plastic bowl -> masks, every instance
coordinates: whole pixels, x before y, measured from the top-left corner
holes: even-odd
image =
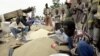
[[[56,54],[49,55],[52,56],[70,56],[68,54],[58,53]]]

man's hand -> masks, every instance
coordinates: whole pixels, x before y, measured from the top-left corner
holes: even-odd
[[[20,30],[24,29],[22,27],[18,27],[19,31]]]
[[[22,29],[22,27],[18,27],[18,29]]]
[[[76,47],[70,50],[70,51],[72,55],[77,56],[79,55],[76,53],[77,48]]]
[[[48,35],[51,35],[56,33],[48,33]]]

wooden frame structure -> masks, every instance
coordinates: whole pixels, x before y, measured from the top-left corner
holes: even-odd
[[[9,12],[5,14],[4,15],[5,20],[8,20],[16,17],[23,16],[23,13],[28,13],[34,10],[34,8],[32,7],[30,7],[26,9],[21,10],[23,9],[16,10],[11,12]]]

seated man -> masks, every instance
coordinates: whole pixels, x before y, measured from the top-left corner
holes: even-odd
[[[95,54],[94,50],[96,49],[92,47],[94,46],[91,45],[92,41],[91,42],[92,39],[91,38],[87,33],[80,30],[77,30],[77,31],[74,38],[74,44],[76,44],[74,50],[76,47],[76,52],[78,55],[79,56],[94,56]]]
[[[72,36],[74,35],[75,27],[75,23],[72,21],[67,21],[63,23],[63,29],[59,30],[55,32],[55,35],[52,35],[51,38],[52,38],[56,41],[62,43],[67,43],[69,48],[71,48],[69,49],[73,48],[73,43]]]
[[[91,45],[86,42],[82,40],[78,42],[77,51],[78,56],[94,56],[94,49]]]
[[[31,22],[27,21],[26,17],[27,18],[27,15],[25,13],[23,13],[23,16],[19,17],[20,22],[27,28],[25,30],[27,32],[31,30],[30,27],[31,26]],[[32,20],[33,21],[33,20]],[[33,23],[33,22],[32,23]]]
[[[14,36],[14,37],[18,39],[18,37],[21,37],[17,34],[26,30],[25,26],[20,22],[20,19],[13,18],[12,20],[13,20],[9,26],[11,31]]]

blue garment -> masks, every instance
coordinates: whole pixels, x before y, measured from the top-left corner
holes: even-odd
[[[21,32],[27,33],[29,31],[29,27],[26,27],[21,30],[19,30],[15,28],[11,28],[11,30],[12,34],[16,37],[15,38],[19,37],[16,35]]]
[[[73,47],[73,40],[71,36],[70,38],[67,34],[63,34],[63,35],[66,40],[68,44],[68,46],[71,50]]]
[[[34,23],[34,19],[30,19],[26,22],[28,25],[32,25]]]
[[[73,42],[72,37],[68,37],[68,46],[71,50],[73,47]]]
[[[63,36],[65,40],[66,39],[65,41],[68,43],[68,46],[71,50],[73,47],[73,41],[72,37],[70,37],[66,34],[63,32]]]
[[[15,28],[11,28],[11,31],[12,33],[15,37],[16,38],[18,33],[22,32],[21,31]]]
[[[79,41],[77,49],[77,52],[79,56],[94,56],[94,52],[93,47],[84,41],[80,40],[82,41]]]
[[[24,32],[28,32],[29,30],[29,26],[27,26],[21,30]]]

